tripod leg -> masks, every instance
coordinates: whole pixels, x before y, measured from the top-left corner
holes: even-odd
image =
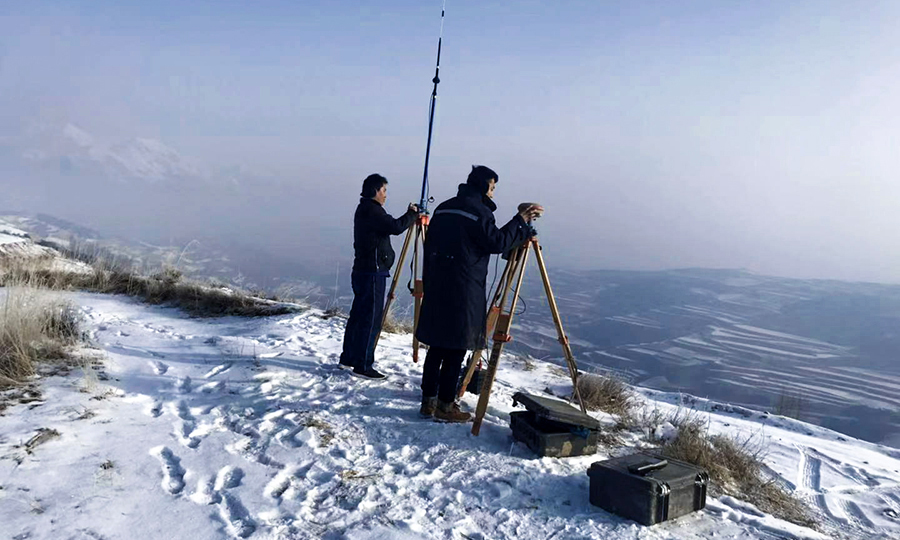
[[[511,301],[508,313],[501,313],[498,319],[496,332],[493,337],[493,345],[482,388],[477,405],[472,430],[472,434],[477,436],[487,410],[493,383],[498,366],[501,353],[505,344],[512,340],[509,333],[523,282],[529,244],[525,244],[516,254],[518,260],[515,271],[519,273],[516,279],[516,288]],[[505,293],[502,298],[507,298]],[[507,287],[506,293],[509,292]]]
[[[564,331],[561,319],[556,302],[554,297],[542,254],[541,248],[536,239],[533,239],[534,249],[546,294],[551,312],[558,334],[558,339],[562,347],[572,381],[575,396],[578,401],[582,412],[586,412],[584,404],[578,388],[578,372],[577,367],[568,338]]]
[[[389,313],[392,303],[395,298],[395,294],[401,272],[412,237],[415,223],[408,228],[401,251],[399,258],[396,264],[396,268],[389,291],[383,313],[380,330],[375,339],[376,347],[379,340]]]
[[[502,307],[501,299],[505,300],[506,296],[511,285],[511,280],[507,279],[507,275],[513,275],[515,271],[510,272],[511,268],[517,264],[517,251],[508,260],[501,275],[496,291],[494,295],[487,315],[486,336],[491,335],[496,325],[498,317]],[[466,389],[474,374],[476,367],[480,361],[484,351],[481,349],[476,349],[473,353],[468,362],[464,376],[460,383],[457,395],[460,399],[464,394]]]
[[[419,271],[419,251],[420,241],[424,252],[424,238],[426,227],[423,222],[419,222],[417,226],[414,251],[414,264],[413,271],[414,289],[413,293],[414,299],[414,318],[413,341],[413,361],[418,364],[420,342],[416,336],[421,309],[422,300],[424,292],[423,280],[418,277]]]

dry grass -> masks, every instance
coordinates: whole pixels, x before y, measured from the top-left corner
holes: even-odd
[[[768,474],[763,462],[765,443],[760,436],[751,435],[743,439],[720,435],[710,435],[708,431],[708,418],[696,410],[680,409],[671,415],[661,415],[658,411],[645,414],[643,420],[650,422],[644,426],[649,442],[660,445],[660,453],[665,456],[693,464],[708,470],[711,481],[711,494],[716,495],[728,495],[752,503],[760,510],[785,520],[808,527],[816,528],[817,523],[806,503],[790,494]],[[677,435],[667,440],[659,440],[656,436],[656,428],[667,422],[677,428]]]
[[[389,311],[382,327],[382,331],[397,334],[412,334],[414,329],[412,320],[405,317],[398,316],[396,310],[392,307]]]
[[[216,288],[194,281],[184,279],[180,271],[169,267],[147,277],[118,265],[109,263],[102,259],[94,260],[90,271],[80,272],[54,266],[51,258],[21,260],[0,258],[0,287],[16,284],[26,284],[31,287],[58,290],[80,290],[111,294],[122,294],[138,298],[150,304],[162,304],[178,307],[197,317],[236,316],[250,317],[280,315],[296,312],[299,308],[257,298],[235,288]]]
[[[773,404],[773,414],[784,416],[799,420],[803,419],[808,408],[808,404],[805,397],[800,393],[791,392],[783,387]]]
[[[47,292],[28,287],[7,287],[2,293],[3,297],[0,307],[0,387],[18,384],[35,374],[38,363],[44,361],[65,360],[69,358],[68,350],[83,338],[79,326],[79,317],[73,308],[67,303]]]
[[[314,428],[318,430],[319,444],[320,447],[326,447],[334,440],[335,436],[334,427],[327,422],[315,416],[309,415],[301,421],[302,425],[308,428]]]
[[[630,416],[636,405],[636,398],[629,385],[621,379],[613,375],[602,375],[583,374],[578,377],[578,389],[586,408],[590,410],[598,410],[624,418]]]
[[[522,367],[523,371],[533,371],[536,367],[535,359],[529,355],[525,355],[518,358],[522,361]]]
[[[322,318],[326,320],[336,317],[342,318],[346,319],[348,316],[341,308],[336,306],[333,306],[326,309],[322,314]]]

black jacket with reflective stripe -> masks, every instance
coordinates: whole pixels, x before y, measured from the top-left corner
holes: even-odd
[[[487,197],[462,184],[457,196],[444,202],[434,211],[426,237],[423,277],[424,295],[417,336],[424,343],[433,346],[455,349],[473,349],[481,347],[485,341],[486,311],[486,284],[490,255],[502,253],[527,240],[530,229],[518,214],[501,228],[497,227],[493,213],[497,206]]]
[[[353,273],[364,273],[389,272],[395,260],[395,254],[390,241],[390,236],[402,234],[415,219],[416,215],[414,211],[409,211],[400,217],[395,219],[387,213],[381,204],[370,198],[361,198],[354,216],[354,256]]]

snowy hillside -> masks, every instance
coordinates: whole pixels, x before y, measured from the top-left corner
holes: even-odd
[[[35,244],[29,234],[15,227],[6,221],[0,219],[0,257],[6,256],[25,257],[36,257],[53,254],[53,250]]]
[[[5,245],[9,244],[26,242],[29,238],[27,233],[10,225],[4,221],[0,221],[0,245]]]
[[[567,386],[557,367],[539,362],[533,371],[511,359],[504,361],[480,438],[470,435],[469,426],[439,424],[417,418],[421,365],[412,364],[408,336],[389,336],[380,343],[378,367],[390,375],[384,382],[360,381],[335,367],[344,325],[341,318],[324,319],[319,311],[267,319],[190,319],[173,309],[144,306],[119,297],[79,294],[70,298],[82,308],[90,334],[105,356],[99,378],[52,377],[42,381],[40,401],[10,407],[0,419],[0,522],[11,538],[77,538],[214,539],[229,537],[268,539],[575,539],[826,538],[821,534],[780,521],[732,498],[709,499],[706,511],[648,529],[589,505],[587,466],[609,454],[565,459],[535,458],[526,447],[511,440],[508,424],[512,393],[522,389],[535,393]],[[900,452],[793,420],[647,390],[645,406],[669,410],[688,402],[708,413],[710,431],[764,437],[768,442],[767,464],[783,484],[818,507],[825,531],[846,538],[900,538]],[[637,439],[612,450],[617,455],[630,452]],[[473,395],[466,395],[465,404],[474,407]]]
[[[80,273],[92,271],[89,266],[81,262],[62,257],[57,250],[37,244],[29,234],[15,227],[5,220],[0,218],[0,261],[27,265],[29,261],[38,259],[51,262],[46,268],[60,271]]]

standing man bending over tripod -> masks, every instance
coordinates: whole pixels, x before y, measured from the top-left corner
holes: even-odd
[[[486,282],[490,255],[503,253],[526,241],[533,233],[529,223],[544,210],[539,205],[527,205],[502,228],[497,228],[493,213],[497,208],[492,200],[498,175],[487,166],[474,166],[465,184],[460,184],[457,196],[439,205],[433,214],[425,241],[423,278],[424,296],[417,334],[418,339],[429,346],[423,369],[421,416],[447,422],[467,422],[471,415],[460,410],[455,400],[461,365],[467,349],[483,349],[486,337]]]
[[[343,369],[352,369],[355,376],[371,379],[382,379],[386,377],[374,369],[374,352],[376,339],[380,332],[385,296],[385,284],[396,255],[391,245],[390,236],[402,234],[415,219],[418,212],[416,204],[410,204],[406,213],[395,220],[383,209],[387,196],[387,179],[374,173],[364,180],[359,204],[354,215],[354,262],[351,279],[354,298],[347,323],[339,365]]]

